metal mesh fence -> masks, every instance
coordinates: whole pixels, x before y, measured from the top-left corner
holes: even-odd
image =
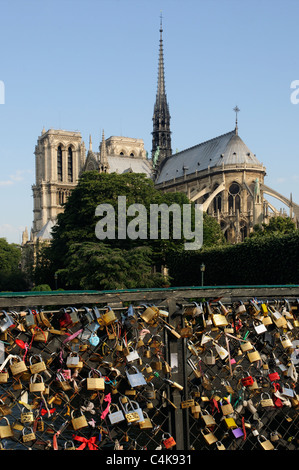
[[[250,450],[297,449],[299,434],[298,427],[297,362],[298,344],[297,301],[292,305],[283,300],[270,305],[261,302],[251,301],[246,305],[239,303],[227,307],[216,302],[214,306],[206,304],[194,309],[195,316],[187,322],[189,329],[181,330],[186,334],[185,343],[187,385],[183,398],[186,402],[187,408],[183,410],[187,433],[187,448],[204,450]],[[182,323],[186,324],[186,315]]]
[[[283,299],[266,302],[254,299],[242,302],[223,303],[211,300],[180,298],[168,309],[165,302],[156,302],[157,307],[135,303],[110,308],[102,305],[73,308],[12,310],[0,312],[0,447],[9,450],[71,450],[75,449],[118,450],[264,450],[281,449],[290,450],[298,448],[298,416],[299,402],[297,386],[298,344],[298,300],[287,301]]]
[[[164,329],[160,324],[146,325],[135,312],[128,316],[128,309],[121,309],[118,315],[107,310],[107,315],[115,314],[115,319],[109,324],[100,326],[103,316],[97,308],[97,319],[94,309],[85,307],[82,311],[70,308],[54,313],[41,312],[33,310],[21,313],[6,312],[14,323],[1,334],[1,341],[5,346],[5,358],[0,375],[0,428],[1,444],[4,449],[63,449],[68,450],[76,448],[113,449],[154,449],[160,446],[163,434],[169,432],[169,409],[168,386],[164,379],[169,375],[165,358]],[[22,364],[25,370],[19,373]],[[127,416],[133,413],[140,413],[135,416]]]

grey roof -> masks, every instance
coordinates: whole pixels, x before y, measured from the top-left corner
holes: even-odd
[[[131,170],[135,173],[144,173],[148,176],[151,176],[152,169],[151,167],[151,163],[147,160],[143,158],[130,157],[122,156],[106,156],[109,164],[109,171],[110,173],[114,172],[118,172],[120,174],[127,172]]]
[[[51,233],[52,229],[56,223],[56,222],[52,220],[48,220],[47,222],[39,232],[38,232],[36,237],[39,239],[48,240],[52,239],[52,235]]]
[[[260,162],[236,133],[236,129],[232,131],[204,142],[168,157],[162,163],[160,173],[156,181],[156,185],[173,179],[188,175],[214,167],[225,165],[244,164],[262,166]]]

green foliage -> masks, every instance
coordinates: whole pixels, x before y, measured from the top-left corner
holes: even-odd
[[[29,287],[25,278],[25,274],[19,268],[21,260],[21,249],[19,245],[13,244],[8,243],[5,238],[0,238],[0,264],[1,268],[0,275],[0,291],[6,291],[13,292],[26,290]]]
[[[259,225],[255,226],[253,231],[250,235],[250,238],[257,237],[262,237],[274,235],[278,235],[292,233],[296,230],[296,226],[293,220],[289,217],[276,216],[271,218],[270,219],[268,224],[264,223],[260,227]]]
[[[42,291],[47,292],[45,291],[50,291],[52,290],[50,286],[47,284],[40,284],[42,285],[38,285],[32,288],[31,291]]]
[[[218,247],[205,248],[196,252],[186,252],[178,253],[168,260],[169,272],[175,286],[200,285],[201,280],[200,263],[204,263],[206,267],[204,278],[204,285],[232,285],[297,284],[299,279],[299,231],[296,230],[290,234],[270,235],[266,237],[255,237],[246,239],[243,243]]]
[[[143,239],[118,239],[118,196],[126,196],[127,209],[131,204],[142,204],[150,215],[150,204],[165,204],[169,207],[173,204],[181,205],[190,203],[187,196],[181,193],[163,193],[155,189],[153,181],[142,174],[130,173],[120,175],[115,173],[111,174],[100,174],[96,172],[86,172],[81,177],[76,187],[72,192],[65,206],[64,212],[58,216],[58,222],[53,231],[53,240],[45,255],[50,261],[49,266],[41,255],[37,271],[41,274],[47,272],[50,278],[49,284],[53,284],[53,274],[57,271],[59,275],[59,286],[71,288],[100,289],[144,287],[158,287],[169,281],[159,274],[153,274],[153,265],[158,272],[171,254],[183,251],[185,240],[183,236],[179,239],[172,239],[172,216],[170,212],[170,238],[166,240],[161,239],[161,227],[159,223],[159,237],[154,240],[150,239],[150,224],[148,215],[147,222],[147,237]],[[96,238],[95,229],[99,218],[95,214],[95,210],[98,204],[110,204],[115,210],[115,239],[106,239],[101,241]],[[224,242],[220,227],[214,219],[205,215],[204,220],[204,241],[207,245],[220,244]],[[194,205],[192,205],[192,228],[194,231]],[[131,221],[136,215],[127,218],[127,222]]]

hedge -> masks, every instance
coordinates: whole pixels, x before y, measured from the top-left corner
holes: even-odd
[[[295,284],[299,283],[299,229],[290,234],[248,238],[243,243],[212,248],[203,248],[198,251],[186,251],[178,253],[174,253],[167,259],[167,263],[172,286],[201,286],[201,273],[200,269],[201,263],[205,264],[204,282],[205,286],[222,285],[262,285]]]

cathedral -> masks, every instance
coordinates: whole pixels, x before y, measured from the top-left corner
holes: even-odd
[[[233,243],[241,242],[248,236],[255,226],[269,221],[270,216],[282,214],[265,197],[269,195],[279,200],[289,208],[289,215],[298,225],[299,217],[299,206],[292,201],[292,197],[287,198],[264,184],[266,169],[240,137],[238,129],[238,107],[233,108],[236,114],[235,126],[232,130],[179,152],[173,153],[171,143],[170,112],[166,94],[163,50],[162,23],[161,18],[158,66],[158,80],[152,120],[153,124],[151,158],[147,158],[143,139],[118,136],[104,137],[104,131],[97,151],[93,151],[91,135],[87,151],[80,132],[53,129],[43,130],[37,141],[35,148],[35,183],[32,187],[33,195],[33,225],[29,236],[27,229],[23,232],[22,245],[34,245],[38,242],[51,240],[51,229],[55,224],[59,213],[63,211],[63,205],[83,172],[93,170],[101,172],[131,172],[144,173],[154,181],[156,188],[164,192],[184,192],[191,201],[202,204],[203,210],[217,219],[228,242]]]

